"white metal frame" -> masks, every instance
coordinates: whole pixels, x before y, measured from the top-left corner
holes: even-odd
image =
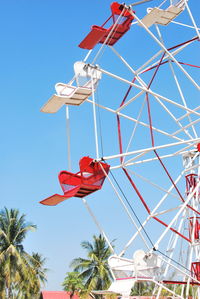
[[[178,60],[178,56],[188,49],[196,41],[192,40],[169,51],[162,35],[162,29],[155,20],[155,31],[149,29],[138,15],[130,10],[135,19],[134,25],[139,24],[141,29],[148,35],[159,49],[156,53],[136,69],[113,47],[108,47],[116,60],[122,62],[129,73],[136,78],[137,83],[131,81],[118,74],[111,73],[106,67],[93,66],[104,53],[106,41],[99,49],[92,60],[92,65],[89,65],[91,73],[91,80],[90,88],[92,99],[88,99],[89,94],[83,100],[92,105],[95,147],[96,154],[95,161],[100,163],[102,159],[111,164],[111,172],[122,168],[136,179],[140,179],[144,183],[161,193],[147,216],[138,223],[127,204],[120,193],[113,179],[102,169],[107,177],[108,182],[119,201],[133,227],[133,233],[122,249],[117,255],[107,235],[84,198],[82,200],[89,213],[100,231],[105,238],[111,250],[119,259],[126,254],[128,250],[138,238],[143,242],[146,252],[146,258],[155,251],[166,270],[159,273],[155,272],[152,278],[132,277],[132,283],[142,280],[154,282],[157,288],[156,297],[158,299],[163,288],[178,298],[183,298],[184,286],[180,295],[166,287],[163,281],[168,280],[172,272],[181,277],[181,280],[187,282],[186,289],[186,298],[189,294],[190,281],[200,282],[190,274],[190,270],[192,261],[200,261],[200,243],[193,237],[187,245],[187,257],[182,267],[178,258],[182,256],[181,241],[185,235],[185,224],[190,216],[192,217],[194,226],[199,206],[199,199],[200,181],[198,180],[195,187],[181,197],[177,187],[188,173],[200,175],[200,154],[195,148],[196,144],[200,143],[200,137],[197,130],[200,120],[200,106],[191,105],[184,93],[184,89],[180,77],[184,78],[196,93],[200,91],[200,86],[195,76],[191,75]],[[124,120],[129,121],[133,129],[124,152],[101,156],[99,146],[100,132],[97,119],[97,109],[104,110]],[[107,106],[96,101],[95,93],[96,85],[95,76],[92,75],[93,71],[113,79],[135,90],[134,94],[129,97],[124,105],[114,109],[109,101]],[[163,167],[168,177],[168,183],[164,186],[150,177],[140,173],[136,169],[150,164],[167,162],[175,159],[180,162],[183,157],[184,164],[176,179],[171,178],[165,167]],[[166,62],[168,66],[168,74],[175,84],[179,96],[168,96],[161,91],[157,92],[144,76],[149,69],[162,67],[160,62]],[[154,103],[170,120],[173,124],[172,128],[164,128],[151,122],[150,112],[144,121],[143,116],[147,100],[146,96],[152,97]],[[169,220],[167,225],[151,244],[147,238],[147,232],[150,222],[157,217],[163,217],[167,215],[174,215]],[[161,141],[139,147],[132,147],[138,128],[146,129],[152,135],[160,136]],[[186,0],[180,0],[185,8],[183,13],[188,14],[191,24],[186,24],[169,19],[172,26],[182,26],[183,30],[187,28],[194,31],[193,37],[197,36],[200,40],[200,29],[196,23]],[[140,108],[136,116],[131,115],[127,108],[137,104],[141,102]],[[85,65],[91,57],[96,48],[88,52],[84,60]],[[165,238],[168,242],[165,253],[161,250]],[[144,0],[125,7],[128,8],[150,1]],[[120,15],[107,39],[111,36],[121,17]],[[173,205],[165,207],[171,198],[177,203]],[[130,294],[130,285],[128,293],[122,292],[123,297]],[[68,158],[70,161],[70,145],[68,151]],[[179,257],[175,249],[179,246]],[[67,120],[69,123],[69,115],[67,110]],[[128,260],[134,263],[134,258]],[[171,1],[165,0],[169,5]],[[116,276],[114,281],[116,285]]]
[[[109,103],[105,106],[100,103],[93,100],[87,99],[87,102],[92,104],[94,108],[102,109],[125,120],[129,120],[133,127],[132,133],[127,146],[123,153],[114,153],[108,156],[104,155],[103,159],[111,164],[111,171],[115,171],[122,167],[128,171],[130,175],[141,180],[145,183],[160,191],[164,194],[157,202],[154,207],[144,221],[139,225],[132,215],[127,204],[123,199],[109,174],[107,177],[109,183],[136,231],[124,246],[123,250],[117,255],[119,258],[125,255],[130,246],[136,241],[138,236],[143,243],[147,253],[151,254],[156,249],[160,258],[165,266],[165,270],[160,277],[152,277],[151,281],[153,281],[157,287],[156,296],[158,299],[162,289],[166,289],[174,296],[178,298],[185,298],[183,294],[184,290],[184,285],[182,288],[182,294],[180,295],[166,287],[162,282],[173,271],[182,277],[182,281],[187,281],[186,290],[186,297],[189,293],[189,288],[191,280],[198,282],[198,280],[191,276],[190,267],[193,260],[200,260],[200,245],[193,239],[188,246],[188,259],[185,259],[183,267],[180,267],[178,260],[176,249],[185,231],[185,224],[189,216],[193,217],[195,224],[196,214],[195,209],[198,210],[199,206],[198,191],[200,188],[200,180],[188,196],[184,195],[184,203],[180,198],[176,191],[175,185],[179,185],[184,179],[186,173],[197,173],[199,176],[199,152],[195,150],[195,145],[200,142],[200,138],[196,128],[199,124],[200,118],[200,106],[192,107],[189,105],[187,97],[184,94],[180,78],[180,74],[193,86],[194,90],[199,92],[200,88],[196,78],[191,75],[178,61],[177,57],[194,43],[194,40],[182,45],[171,51],[167,50],[161,31],[162,28],[155,24],[157,36],[146,26],[138,16],[134,12],[133,16],[137,22],[161,49],[145,62],[139,68],[135,69],[119,54],[115,48],[109,47],[117,59],[118,59],[126,66],[129,73],[131,72],[136,79],[137,83],[131,81],[102,67],[98,69],[104,75],[115,79],[133,88],[135,92],[133,96],[128,98],[124,105],[114,110]],[[131,146],[138,128],[150,129],[149,123],[142,118],[145,104],[145,94],[150,95],[154,100],[170,118],[173,123],[176,124],[177,129],[173,130],[167,130],[152,124],[151,131],[169,140],[165,143],[159,143],[153,146],[131,149]],[[160,185],[152,179],[133,170],[130,167],[148,164],[166,160],[167,161],[176,157],[181,160],[183,156],[184,163],[184,167],[181,172],[168,187]],[[160,92],[155,91],[152,86],[149,88],[142,75],[151,68],[155,68],[159,63],[164,52],[163,62],[168,62],[170,75],[173,79],[179,95],[179,101],[175,98],[168,97]],[[149,244],[146,239],[145,230],[154,217],[159,217],[170,214],[174,212],[174,217],[169,222],[155,242],[153,248]],[[193,29],[194,33],[200,36],[199,29],[193,17],[187,1],[183,0],[185,8],[184,13],[188,14],[191,21],[192,25],[170,20],[174,26],[181,26],[185,28]],[[163,241],[169,233],[171,228],[176,229],[177,233],[171,232],[168,244],[166,248],[167,256],[160,254],[159,251]],[[131,114],[127,113],[127,108],[137,102],[142,101],[137,117],[133,117]],[[96,116],[94,113],[94,121],[96,144],[96,148],[98,148],[98,139],[99,129],[96,120]],[[161,207],[172,198],[178,202],[175,206],[166,208]],[[98,61],[98,56],[102,55],[102,51],[105,46],[105,44],[100,47],[93,61]],[[152,154],[156,151],[163,151],[159,158]],[[101,161],[102,158],[98,150],[96,156],[96,161]],[[117,164],[115,162],[121,158],[122,163]],[[135,278],[132,283],[134,284],[140,278]],[[87,58],[88,59],[92,52],[90,51]],[[181,112],[177,116],[177,109]],[[121,294],[126,297],[128,294]]]

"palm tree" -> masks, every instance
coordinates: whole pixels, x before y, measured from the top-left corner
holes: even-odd
[[[82,278],[80,277],[80,273],[76,272],[66,272],[67,276],[66,276],[62,285],[63,286],[65,291],[69,291],[70,293],[70,298],[72,298],[76,291],[77,292],[78,292],[80,296],[80,294],[84,294],[86,292],[85,287],[84,287]]]
[[[80,274],[80,278],[82,278],[86,289],[90,292],[92,290],[100,290],[107,289],[110,285],[112,277],[107,261],[109,256],[111,255],[111,251],[106,242],[105,238],[100,234],[98,237],[93,235],[93,244],[87,241],[82,242],[81,245],[87,252],[87,259],[81,258],[76,258],[72,261],[71,266],[74,271],[78,271]]]
[[[32,253],[32,256],[30,260],[30,263],[34,271],[34,274],[38,281],[41,288],[41,284],[45,284],[46,280],[47,281],[46,277],[46,273],[48,270],[49,269],[45,268],[44,267],[46,261],[46,257],[45,259],[41,254],[37,253]]]
[[[25,299],[29,299],[30,297],[33,299],[37,299],[41,288],[41,285],[44,285],[47,279],[46,278],[46,273],[48,269],[43,267],[46,261],[46,259],[42,257],[42,255],[38,253],[32,253],[32,256],[27,256],[27,260],[29,261],[29,273],[28,275],[20,285],[16,298]]]
[[[36,229],[36,226],[32,224],[25,221],[25,216],[24,214],[20,216],[19,210],[15,209],[9,209],[5,208],[0,211],[0,297],[3,299],[5,298],[12,299],[16,298],[18,292],[19,294],[19,289],[24,287],[25,282],[27,282],[27,288],[32,284],[33,286],[37,278],[35,266],[33,263],[34,256],[29,255],[24,249],[23,244],[22,244],[28,232]],[[32,274],[35,273],[35,276]]]
[[[131,291],[131,296],[152,296],[155,286],[155,284],[150,282],[136,282],[134,285],[134,286]]]
[[[167,286],[169,289],[174,291],[177,295],[181,295],[186,298],[186,290],[187,286],[186,285],[174,284],[175,285],[171,284],[168,284]],[[189,298],[198,298],[197,289],[197,287],[190,285],[189,288],[189,294],[187,295],[192,296]],[[165,296],[169,295],[170,297],[171,293],[169,291],[162,289],[161,294],[161,295]]]

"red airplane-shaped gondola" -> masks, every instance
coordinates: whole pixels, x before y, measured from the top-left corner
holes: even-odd
[[[71,197],[77,197],[81,198],[86,196],[98,190],[100,190],[106,177],[106,175],[109,171],[110,166],[108,164],[100,162],[94,162],[94,160],[89,157],[84,157],[79,161],[80,171],[77,173],[73,173],[65,171],[61,171],[58,176],[59,181],[62,189],[64,193],[64,195],[55,194],[41,201],[40,203],[46,205],[53,206]]]
[[[129,8],[126,7],[122,4],[116,3],[118,2],[113,2],[111,5],[111,10],[112,14],[111,15],[102,26],[93,25],[90,32],[85,38],[79,45],[80,48],[89,49],[93,49],[96,44],[100,43],[104,43],[111,46],[115,44],[130,28],[132,22],[134,18],[134,17],[131,13]],[[111,18],[113,22],[113,23],[110,27],[106,29],[104,27]]]

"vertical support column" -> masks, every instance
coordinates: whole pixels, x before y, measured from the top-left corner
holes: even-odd
[[[196,248],[199,247],[200,228],[199,221],[200,217],[198,217],[194,210],[188,216],[188,228],[189,238],[191,239],[191,243],[188,248],[188,268],[191,269],[191,276],[195,279],[200,281],[200,261],[198,251]],[[185,174],[186,184],[186,196],[189,197],[193,193],[191,200],[191,206],[197,211],[199,207],[199,191],[197,187],[199,184],[199,153],[198,155],[199,149],[197,145],[198,152],[193,151],[183,156],[184,165],[188,164],[188,160],[192,162],[189,168],[185,167],[185,172],[189,174]],[[189,278],[186,289],[186,295],[188,299],[190,283],[194,281]],[[195,187],[197,191],[194,193]],[[198,290],[199,293],[199,287]]]
[[[94,127],[95,140],[96,150],[96,159],[99,159],[99,151],[98,138],[97,125],[96,110],[95,98],[94,93],[94,80],[95,79],[91,78],[92,82],[92,95],[93,107],[93,111]]]
[[[71,173],[71,155],[70,140],[70,127],[69,112],[69,108],[67,104],[66,107],[66,125],[67,141],[67,148],[68,164],[68,169]]]

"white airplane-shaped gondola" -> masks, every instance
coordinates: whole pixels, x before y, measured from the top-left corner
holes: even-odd
[[[132,259],[125,258],[115,255],[111,255],[108,259],[108,263],[111,273],[113,277],[113,281],[108,289],[109,290],[97,291],[91,291],[95,294],[118,294],[122,295],[122,298],[129,298],[132,288],[136,282],[145,281],[154,281],[154,278],[158,276],[161,270],[161,259],[155,253],[147,254],[142,250],[137,250],[134,254]]]
[[[180,1],[173,1],[172,3],[174,2],[174,4],[171,4],[167,9],[161,9],[157,7],[147,9],[148,14],[141,20],[143,24],[147,27],[149,27],[154,24],[165,25],[167,25],[177,17],[185,8],[185,2],[184,0],[180,0]]]
[[[74,65],[75,78],[67,84],[63,83],[57,83],[55,86],[56,93],[47,101],[41,109],[41,112],[50,113],[55,113],[64,105],[79,105],[85,101],[95,90],[97,86],[98,82],[101,78],[101,72],[95,67],[90,65],[83,62],[77,61]],[[71,84],[76,80],[76,86]]]

